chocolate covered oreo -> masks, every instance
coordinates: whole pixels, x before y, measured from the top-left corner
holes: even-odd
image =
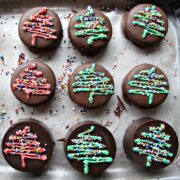
[[[158,120],[153,118],[146,117],[137,120],[132,123],[127,129],[124,136],[123,141],[123,146],[128,158],[131,160],[136,164],[148,170],[156,170],[164,168],[171,164],[175,158],[178,151],[178,139],[176,134],[172,127],[170,125],[163,121]]]
[[[30,105],[36,105],[41,104],[49,100],[54,95],[56,84],[56,79],[54,74],[52,70],[49,66],[44,63],[37,61],[30,61],[28,62],[23,64],[17,67],[12,76],[11,81],[11,88],[13,93],[18,100],[25,104]]]
[[[73,16],[70,20],[68,30],[69,36],[72,42],[77,49],[83,53],[87,55],[92,55],[97,53],[101,50],[105,48],[110,40],[112,35],[112,28],[111,23],[107,16],[104,15],[101,11],[94,9],[90,6],[89,6],[85,9],[73,15]]]
[[[79,67],[73,72],[69,78],[68,83],[68,90],[70,98],[77,104],[87,108],[96,108],[103,105],[109,101],[111,97],[114,93],[114,82],[112,77],[110,73],[102,66],[98,64],[92,63],[87,63]]]
[[[19,35],[23,43],[32,51],[37,52],[41,52],[48,51],[54,48],[59,45],[60,41],[61,41],[63,32],[62,31],[62,26],[59,18],[57,14],[52,10],[46,7],[37,7],[29,10],[23,14],[20,20],[18,29]]]
[[[150,46],[154,45],[158,43],[166,36],[168,29],[168,20],[166,15],[163,10],[156,6],[152,4],[139,4],[131,9],[130,11],[125,14],[122,20],[122,28],[124,33],[129,40],[138,45],[143,47],[146,46]]]
[[[156,107],[162,103],[164,102],[164,101],[167,97],[169,93],[169,83],[167,77],[163,71],[157,67],[153,65],[149,64],[142,64],[133,68],[125,77],[123,81],[122,87],[124,98],[128,100],[131,103],[137,106],[144,108],[151,108]]]
[[[90,175],[94,175],[99,174],[105,171],[105,169],[109,167],[113,161],[115,157],[116,149],[116,144],[114,139],[112,135],[106,128],[95,122],[91,121],[85,121],[87,122],[83,122],[79,123],[70,129],[68,134],[66,138],[64,146],[65,154],[70,164],[78,171],[82,173]]]
[[[49,129],[42,123],[41,122],[31,118],[25,118],[27,119],[22,119],[18,121],[18,122],[14,124],[8,129],[3,138],[2,145],[2,152],[5,159],[9,165],[18,170],[25,172],[29,172],[40,171],[47,163],[50,159],[52,155],[54,147],[54,141],[51,133]]]

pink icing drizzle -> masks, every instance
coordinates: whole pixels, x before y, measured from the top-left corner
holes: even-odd
[[[20,91],[24,91],[26,95],[27,99],[29,99],[31,94],[34,95],[50,95],[51,91],[50,92],[51,87],[52,86],[48,83],[46,78],[44,78],[40,77],[44,74],[40,71],[37,71],[37,64],[32,64],[30,67],[25,69],[23,73],[20,74],[20,78],[18,78],[16,79],[14,84],[13,85],[13,89],[18,89]]]
[[[26,159],[32,159],[46,161],[47,159],[47,158],[46,154],[42,154],[46,152],[46,149],[41,147],[40,146],[40,142],[37,141],[37,135],[30,132],[30,128],[31,127],[27,126],[22,130],[18,130],[14,136],[12,134],[9,138],[10,142],[5,143],[5,145],[9,148],[4,149],[4,152],[7,156],[8,154],[13,155],[21,155],[22,167],[25,168],[26,166],[25,158]]]
[[[32,46],[35,46],[36,40],[37,38],[41,38],[49,40],[53,40],[57,39],[57,36],[53,35],[56,31],[56,30],[49,27],[55,26],[54,25],[53,20],[54,22],[54,17],[47,15],[48,8],[46,7],[45,7],[37,13],[30,16],[29,20],[23,23],[23,30],[26,31],[33,33],[32,38]]]

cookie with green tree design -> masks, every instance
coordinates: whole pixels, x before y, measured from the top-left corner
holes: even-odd
[[[148,117],[144,117],[133,122],[127,129],[124,136],[123,141],[123,146],[128,158],[138,165],[144,168],[152,170],[155,170],[164,168],[171,164],[175,158],[178,150],[178,139],[176,134],[174,130],[170,125],[163,121]]]
[[[68,90],[70,98],[77,104],[87,108],[96,108],[105,104],[109,101],[111,97],[114,93],[114,82],[112,77],[110,73],[102,66],[98,64],[92,63],[87,63],[75,69],[75,70],[69,78],[68,83]]]
[[[156,66],[149,64],[142,64],[133,68],[125,77],[122,84],[123,94],[126,100],[135,105],[140,107],[147,108],[151,108],[156,107],[162,103],[164,102],[170,92],[169,89],[169,83],[167,77],[163,71]]]
[[[81,172],[85,174],[92,175],[99,174],[105,171],[105,169],[109,167],[113,161],[115,156],[116,150],[116,144],[114,139],[111,133],[106,128],[99,124],[95,122],[91,121],[87,121],[76,124],[74,127],[73,126],[70,130],[66,138],[64,149],[65,150],[65,154],[69,162],[76,170]]]
[[[110,40],[112,35],[112,28],[111,23],[107,16],[103,14],[100,10],[93,9],[93,7],[89,6],[87,8],[75,14],[74,15],[70,20],[68,30],[69,36],[74,46],[78,48],[78,50],[85,54],[90,55],[96,54],[97,53],[101,50],[105,48]]]
[[[139,4],[131,9],[131,10],[124,15],[122,21],[122,29],[127,38],[133,42],[137,45],[144,47],[145,46],[150,46],[155,45],[161,41],[166,35],[168,31],[168,20],[167,16],[163,10],[155,5],[151,4]]]

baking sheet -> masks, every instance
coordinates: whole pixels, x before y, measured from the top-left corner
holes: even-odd
[[[124,153],[122,145],[122,141],[125,130],[132,122],[132,121],[142,117],[149,116],[166,121],[173,126],[180,140],[180,113],[179,109],[180,105],[179,94],[180,96],[179,61],[179,50],[180,52],[178,31],[180,24],[177,18],[169,16],[169,31],[164,41],[158,46],[151,48],[141,49],[137,47],[125,38],[120,28],[120,24],[124,11],[119,8],[110,12],[103,12],[108,16],[112,23],[113,29],[113,36],[107,48],[94,57],[89,58],[80,54],[72,45],[69,40],[67,33],[68,22],[73,10],[79,10],[88,3],[81,3],[81,8],[77,1],[42,1],[30,1],[18,0],[16,1],[10,0],[8,1],[1,1],[0,12],[0,102],[0,143],[4,134],[12,122],[16,122],[18,119],[30,117],[40,120],[50,128],[54,136],[56,143],[54,154],[49,164],[42,173],[25,173],[17,171],[9,166],[4,159],[2,153],[0,153],[0,179],[4,180],[19,179],[17,180],[32,179],[68,179],[72,180],[89,179],[145,179],[180,179],[180,158],[178,155],[174,163],[164,170],[156,172],[146,172],[136,166],[128,159]],[[85,121],[88,120],[93,120],[101,123],[107,127],[113,134],[117,144],[117,148],[116,157],[113,163],[102,175],[95,177],[86,176],[75,171],[69,164],[64,154],[62,142],[57,140],[64,138],[70,127],[80,121]],[[121,84],[124,76],[137,64],[148,63],[153,64],[159,67],[167,74],[170,84],[170,94],[164,103],[156,109],[146,110],[131,106],[124,102],[127,110],[123,112],[119,118],[113,113],[117,104],[117,95],[122,96]],[[19,103],[13,95],[10,89],[10,84],[11,74],[18,64],[18,56],[23,52],[28,60],[38,59],[48,64],[54,71],[57,79],[65,74],[63,82],[57,81],[57,91],[54,99],[48,103],[34,108]],[[60,85],[65,84],[68,76],[75,68],[86,61],[99,63],[109,70],[114,77],[115,85],[115,93],[107,105],[95,110],[88,110],[85,114],[81,113],[82,109],[74,104],[67,95],[67,88],[63,89]],[[18,35],[18,23],[22,12],[29,8],[39,4],[49,6],[57,12],[62,22],[64,35],[60,47],[48,53],[39,54],[35,54],[29,51],[22,43]],[[109,5],[109,1],[100,1],[99,6],[106,4]],[[70,64],[68,61],[75,61]],[[98,5],[97,1],[94,5]]]

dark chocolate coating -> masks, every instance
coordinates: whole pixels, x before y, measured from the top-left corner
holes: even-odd
[[[172,127],[168,124],[166,122],[162,121],[152,118],[148,117],[144,117],[133,122],[127,129],[124,135],[123,142],[124,151],[126,152],[128,158],[138,165],[149,170],[156,170],[164,168],[168,166],[169,164],[165,164],[163,163],[152,161],[151,165],[150,167],[146,167],[146,161],[147,156],[143,155],[139,155],[138,153],[134,152],[133,151],[133,147],[136,146],[137,146],[134,142],[135,139],[138,138],[142,138],[141,135],[142,132],[149,131],[149,127],[151,126],[155,127],[160,126],[161,123],[165,124],[165,133],[171,136],[170,141],[167,142],[171,144],[171,146],[168,150],[173,153],[173,157],[168,157],[169,161],[170,160],[170,165],[175,158],[178,151],[178,139],[176,134]]]
[[[149,97],[145,95],[140,95],[132,94],[128,93],[129,89],[135,89],[129,85],[128,86],[128,81],[132,80],[134,79],[134,75],[139,73],[140,71],[149,69],[153,67],[157,68],[156,69],[155,73],[160,74],[165,76],[165,80],[162,80],[168,82],[167,76],[165,74],[162,70],[157,67],[153,65],[147,64],[141,64],[139,65],[134,67],[125,77],[123,81],[122,88],[124,97],[130,102],[135,105],[144,108],[152,108],[156,107],[162,103],[163,103],[166,98],[167,98],[168,94],[154,94],[153,102],[152,104],[148,104],[148,99]],[[165,88],[169,90],[169,85]],[[138,89],[140,89],[139,87]]]
[[[138,13],[138,11],[143,9],[147,7],[147,6],[149,7],[154,6],[151,4],[139,4],[131,9],[130,11],[125,14],[122,20],[122,26],[121,24],[124,34],[125,32],[126,37],[130,40],[137,45],[142,46],[151,46],[156,44],[162,40],[163,38],[156,36],[151,35],[147,35],[147,37],[143,39],[142,36],[144,29],[144,28],[137,25],[135,27],[132,23],[134,20],[139,21],[140,21],[139,19],[135,19],[134,16],[134,15]],[[156,6],[157,11],[161,13],[162,17],[163,18],[159,18],[164,21],[164,26],[166,30],[165,33],[165,36],[168,30],[168,20],[166,15],[163,10]]]
[[[11,89],[16,98],[21,102],[28,105],[38,105],[43,103],[49,100],[54,95],[56,86],[56,79],[54,73],[50,67],[44,63],[37,61],[30,61],[28,62],[18,66],[15,70],[12,76],[11,81]],[[51,94],[49,95],[30,95],[30,97],[28,100],[24,91],[20,91],[17,89],[13,89],[13,85],[16,79],[20,77],[20,74],[24,72],[25,69],[30,67],[33,63],[37,64],[37,70],[42,72],[43,73],[42,77],[47,79],[48,83],[51,84]]]
[[[18,28],[19,35],[22,41],[28,48],[30,50],[34,52],[41,52],[48,51],[58,46],[62,38],[63,33],[62,28],[61,22],[58,16],[53,10],[49,9],[48,8],[47,15],[54,17],[54,22],[53,20],[54,26],[51,27],[51,28],[56,30],[57,31],[53,34],[57,36],[57,39],[55,40],[47,40],[43,38],[37,38],[35,46],[32,46],[32,34],[34,33],[24,31],[22,28],[23,28],[23,23],[27,21],[31,15],[35,14],[44,8],[42,7],[37,7],[29,10],[23,14],[20,20]]]
[[[75,93],[73,92],[73,88],[72,84],[75,82],[75,78],[79,71],[84,70],[87,68],[90,68],[92,65],[92,63],[87,63],[83,65],[75,69],[75,70],[71,75],[69,78],[68,83],[68,89],[69,95],[72,100],[73,101],[77,104],[87,108],[96,108],[105,104],[109,101],[112,95],[108,94],[109,95],[100,96],[102,95],[96,95],[94,96],[94,100],[92,104],[90,104],[89,99],[90,92],[79,92]],[[111,83],[114,87],[114,82],[113,78],[109,72],[102,66],[98,64],[96,64],[96,71],[99,72],[104,72],[106,77],[110,78],[110,85]]]
[[[77,124],[71,128],[66,136],[66,139],[64,145],[64,149],[66,157],[69,152],[67,152],[67,146],[73,144],[71,141],[72,139],[76,139],[78,134],[83,132],[91,127],[92,125],[95,126],[95,130],[91,133],[91,135],[95,135],[103,137],[101,143],[105,145],[106,145],[106,150],[110,151],[108,156],[112,157],[113,159],[115,158],[116,150],[116,143],[113,136],[109,130],[96,122],[92,121],[85,121]],[[103,173],[107,167],[108,168],[111,164],[112,163],[98,163],[96,164],[89,164],[89,175],[94,175]],[[71,160],[67,158],[72,167],[73,167],[78,171],[82,173],[84,173],[84,166],[82,161],[72,160]]]
[[[77,22],[76,21],[76,17],[80,15],[85,15],[87,13],[87,9],[85,9],[81,11],[73,15],[73,16],[70,20],[68,28],[69,37],[76,48],[83,53],[87,55],[93,55],[97,53],[101,50],[105,48],[110,40],[112,35],[112,26],[110,21],[107,16],[102,13],[101,11],[94,9],[94,12],[96,16],[104,18],[106,22],[105,26],[109,29],[109,32],[107,34],[106,32],[107,38],[106,40],[96,40],[92,45],[88,45],[87,42],[88,36],[81,37],[77,37],[75,33],[77,32],[77,29],[74,28],[74,26]]]
[[[52,135],[49,129],[46,125],[41,122],[31,118],[26,118],[20,120],[16,123],[11,126],[7,131],[4,136],[2,142],[2,152],[5,159],[9,165],[16,169],[20,171],[26,172],[30,172],[39,171],[45,166],[50,159],[52,155],[55,143]],[[4,152],[4,148],[5,149],[8,147],[4,144],[8,142],[9,142],[9,136],[14,135],[17,130],[22,130],[26,127],[24,126],[30,126],[30,129],[32,133],[37,135],[37,142],[38,140],[41,144],[40,146],[46,149],[45,155],[46,153],[47,157],[47,160],[45,161],[38,160],[32,159],[25,159],[26,165],[26,166],[24,169],[22,166],[21,156],[19,155],[9,155],[11,154],[6,155]]]

